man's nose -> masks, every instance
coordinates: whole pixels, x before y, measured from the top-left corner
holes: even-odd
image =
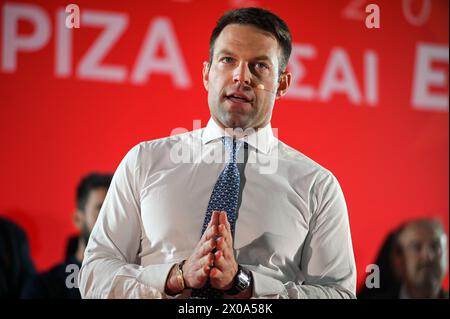
[[[432,261],[434,260],[436,256],[436,252],[434,248],[432,247],[425,246],[422,250],[422,258],[426,261]]]
[[[249,69],[248,64],[246,63],[241,62],[238,66],[234,71],[233,76],[233,81],[236,83],[244,84],[246,85],[250,85],[251,81],[251,73]]]

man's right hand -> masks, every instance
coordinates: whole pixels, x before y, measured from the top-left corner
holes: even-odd
[[[183,272],[186,288],[196,288],[194,289],[202,288],[206,283],[209,277],[210,272],[214,262],[214,256],[213,251],[216,246],[216,238],[219,234],[218,228],[219,222],[219,212],[214,210],[207,228],[202,236],[193,253],[186,261],[183,266]]]
[[[203,287],[206,283],[209,277],[210,272],[214,262],[214,256],[213,251],[216,246],[216,238],[219,234],[218,228],[219,222],[219,211],[213,211],[210,221],[207,228],[195,248],[193,253],[185,262],[182,269],[183,271],[183,276],[185,284],[185,288],[198,289]],[[166,292],[172,295],[180,292],[182,288],[177,284],[176,273],[176,269],[177,265],[175,265],[170,272],[166,284]]]

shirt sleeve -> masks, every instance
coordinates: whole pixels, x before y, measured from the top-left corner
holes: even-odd
[[[252,271],[254,281],[253,298],[297,298],[301,299],[310,298],[333,298],[337,299],[346,298],[351,299],[356,298],[356,269],[352,245],[347,209],[343,193],[337,180],[331,173],[327,172],[313,187],[311,196],[312,202],[311,206],[312,214],[310,221],[310,228],[302,250],[300,269],[303,277],[296,281],[282,282],[276,279],[256,271]]]
[[[137,263],[141,239],[145,236],[142,231],[140,213],[140,196],[139,192],[140,176],[140,171],[138,163],[141,145],[137,145],[127,154],[117,168],[86,248],[82,266],[79,273],[79,287],[82,298],[180,298],[182,294],[171,296],[164,293],[166,279],[174,263],[142,266]]]

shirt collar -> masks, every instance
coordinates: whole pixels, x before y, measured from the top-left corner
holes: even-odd
[[[263,127],[256,130],[251,130],[250,134],[244,135],[241,139],[248,144],[264,154],[268,154],[270,152],[274,137],[270,123]],[[212,141],[220,138],[224,136],[229,136],[226,131],[222,128],[211,118],[210,118],[203,132],[202,137],[202,143],[206,144]]]

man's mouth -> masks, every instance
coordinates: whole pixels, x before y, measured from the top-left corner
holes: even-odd
[[[229,95],[227,95],[226,98],[227,99],[235,103],[251,103],[251,100],[248,98],[247,97],[233,94]]]

